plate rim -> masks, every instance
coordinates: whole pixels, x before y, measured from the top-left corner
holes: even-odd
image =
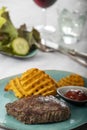
[[[55,71],[61,72],[64,73],[62,72],[66,73],[71,74],[71,73],[78,74],[72,71],[61,70],[55,69],[41,69],[44,71],[48,73],[48,72]],[[24,72],[26,71],[26,70],[20,73],[14,74],[12,74],[12,75],[1,78],[0,80],[2,80],[13,77],[20,75]],[[87,80],[87,77],[83,76],[82,77]],[[31,69],[30,67],[29,69]],[[28,70],[28,69],[27,68],[27,70]],[[80,74],[79,73],[79,75],[80,75]]]

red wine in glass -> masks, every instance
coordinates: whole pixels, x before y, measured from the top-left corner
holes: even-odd
[[[46,8],[54,4],[57,0],[34,0],[35,3],[39,6],[43,8]]]

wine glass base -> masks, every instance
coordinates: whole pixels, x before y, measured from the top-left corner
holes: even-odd
[[[44,27],[43,25],[36,26],[36,27],[41,33],[42,30],[47,31],[52,33],[56,31],[56,29],[52,26],[48,25]]]
[[[39,25],[35,27],[40,33],[41,34],[41,38],[44,39],[45,39],[45,42],[47,40],[55,42],[57,42],[56,28],[52,26],[48,25],[44,27],[43,25]]]

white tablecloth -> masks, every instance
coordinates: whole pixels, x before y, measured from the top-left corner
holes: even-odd
[[[25,71],[30,68],[38,68],[44,70],[49,70],[47,69],[56,70],[60,70],[69,71],[75,73],[77,73],[87,78],[87,68],[79,64],[75,61],[71,59],[67,56],[59,53],[57,52],[50,53],[46,53],[38,51],[36,55],[34,57],[27,59],[18,59],[10,57],[0,54],[0,79],[17,74],[21,73]],[[27,23],[28,26],[33,26],[40,22],[41,12],[38,12],[42,9],[34,5],[33,1],[31,0],[4,0],[6,1],[0,0],[0,7],[4,5],[5,6],[7,6],[8,10],[10,10],[11,17],[15,25],[18,26],[24,22]],[[47,12],[48,20],[49,23],[52,24],[57,25],[56,7],[59,5],[55,4],[53,7],[49,8]],[[81,43],[80,51],[82,47],[83,48],[86,48],[86,45],[82,46],[82,44]],[[85,40],[86,41],[84,38],[83,44]],[[51,18],[53,19],[51,20],[48,19],[52,19]],[[37,17],[38,15],[38,19]],[[53,18],[51,17],[55,17]]]
[[[34,57],[27,59],[18,59],[10,57],[5,56],[0,54],[0,79],[16,74],[22,73],[23,72],[30,68],[35,68],[33,67],[45,70],[48,69],[69,71],[75,73],[77,73],[83,76],[87,77],[87,68],[79,64],[75,61],[64,55],[57,52],[53,53],[46,53],[38,51],[36,55]]]

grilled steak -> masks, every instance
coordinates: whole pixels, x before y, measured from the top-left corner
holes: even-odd
[[[52,96],[45,96],[47,97],[39,96],[32,96],[30,97],[26,97],[13,102],[14,103],[10,103],[6,104],[6,109],[8,114],[11,115],[22,122],[24,122],[26,124],[36,124],[41,123],[56,122],[63,121],[69,118],[70,116],[70,110],[68,106],[64,103],[60,101],[56,98]]]

